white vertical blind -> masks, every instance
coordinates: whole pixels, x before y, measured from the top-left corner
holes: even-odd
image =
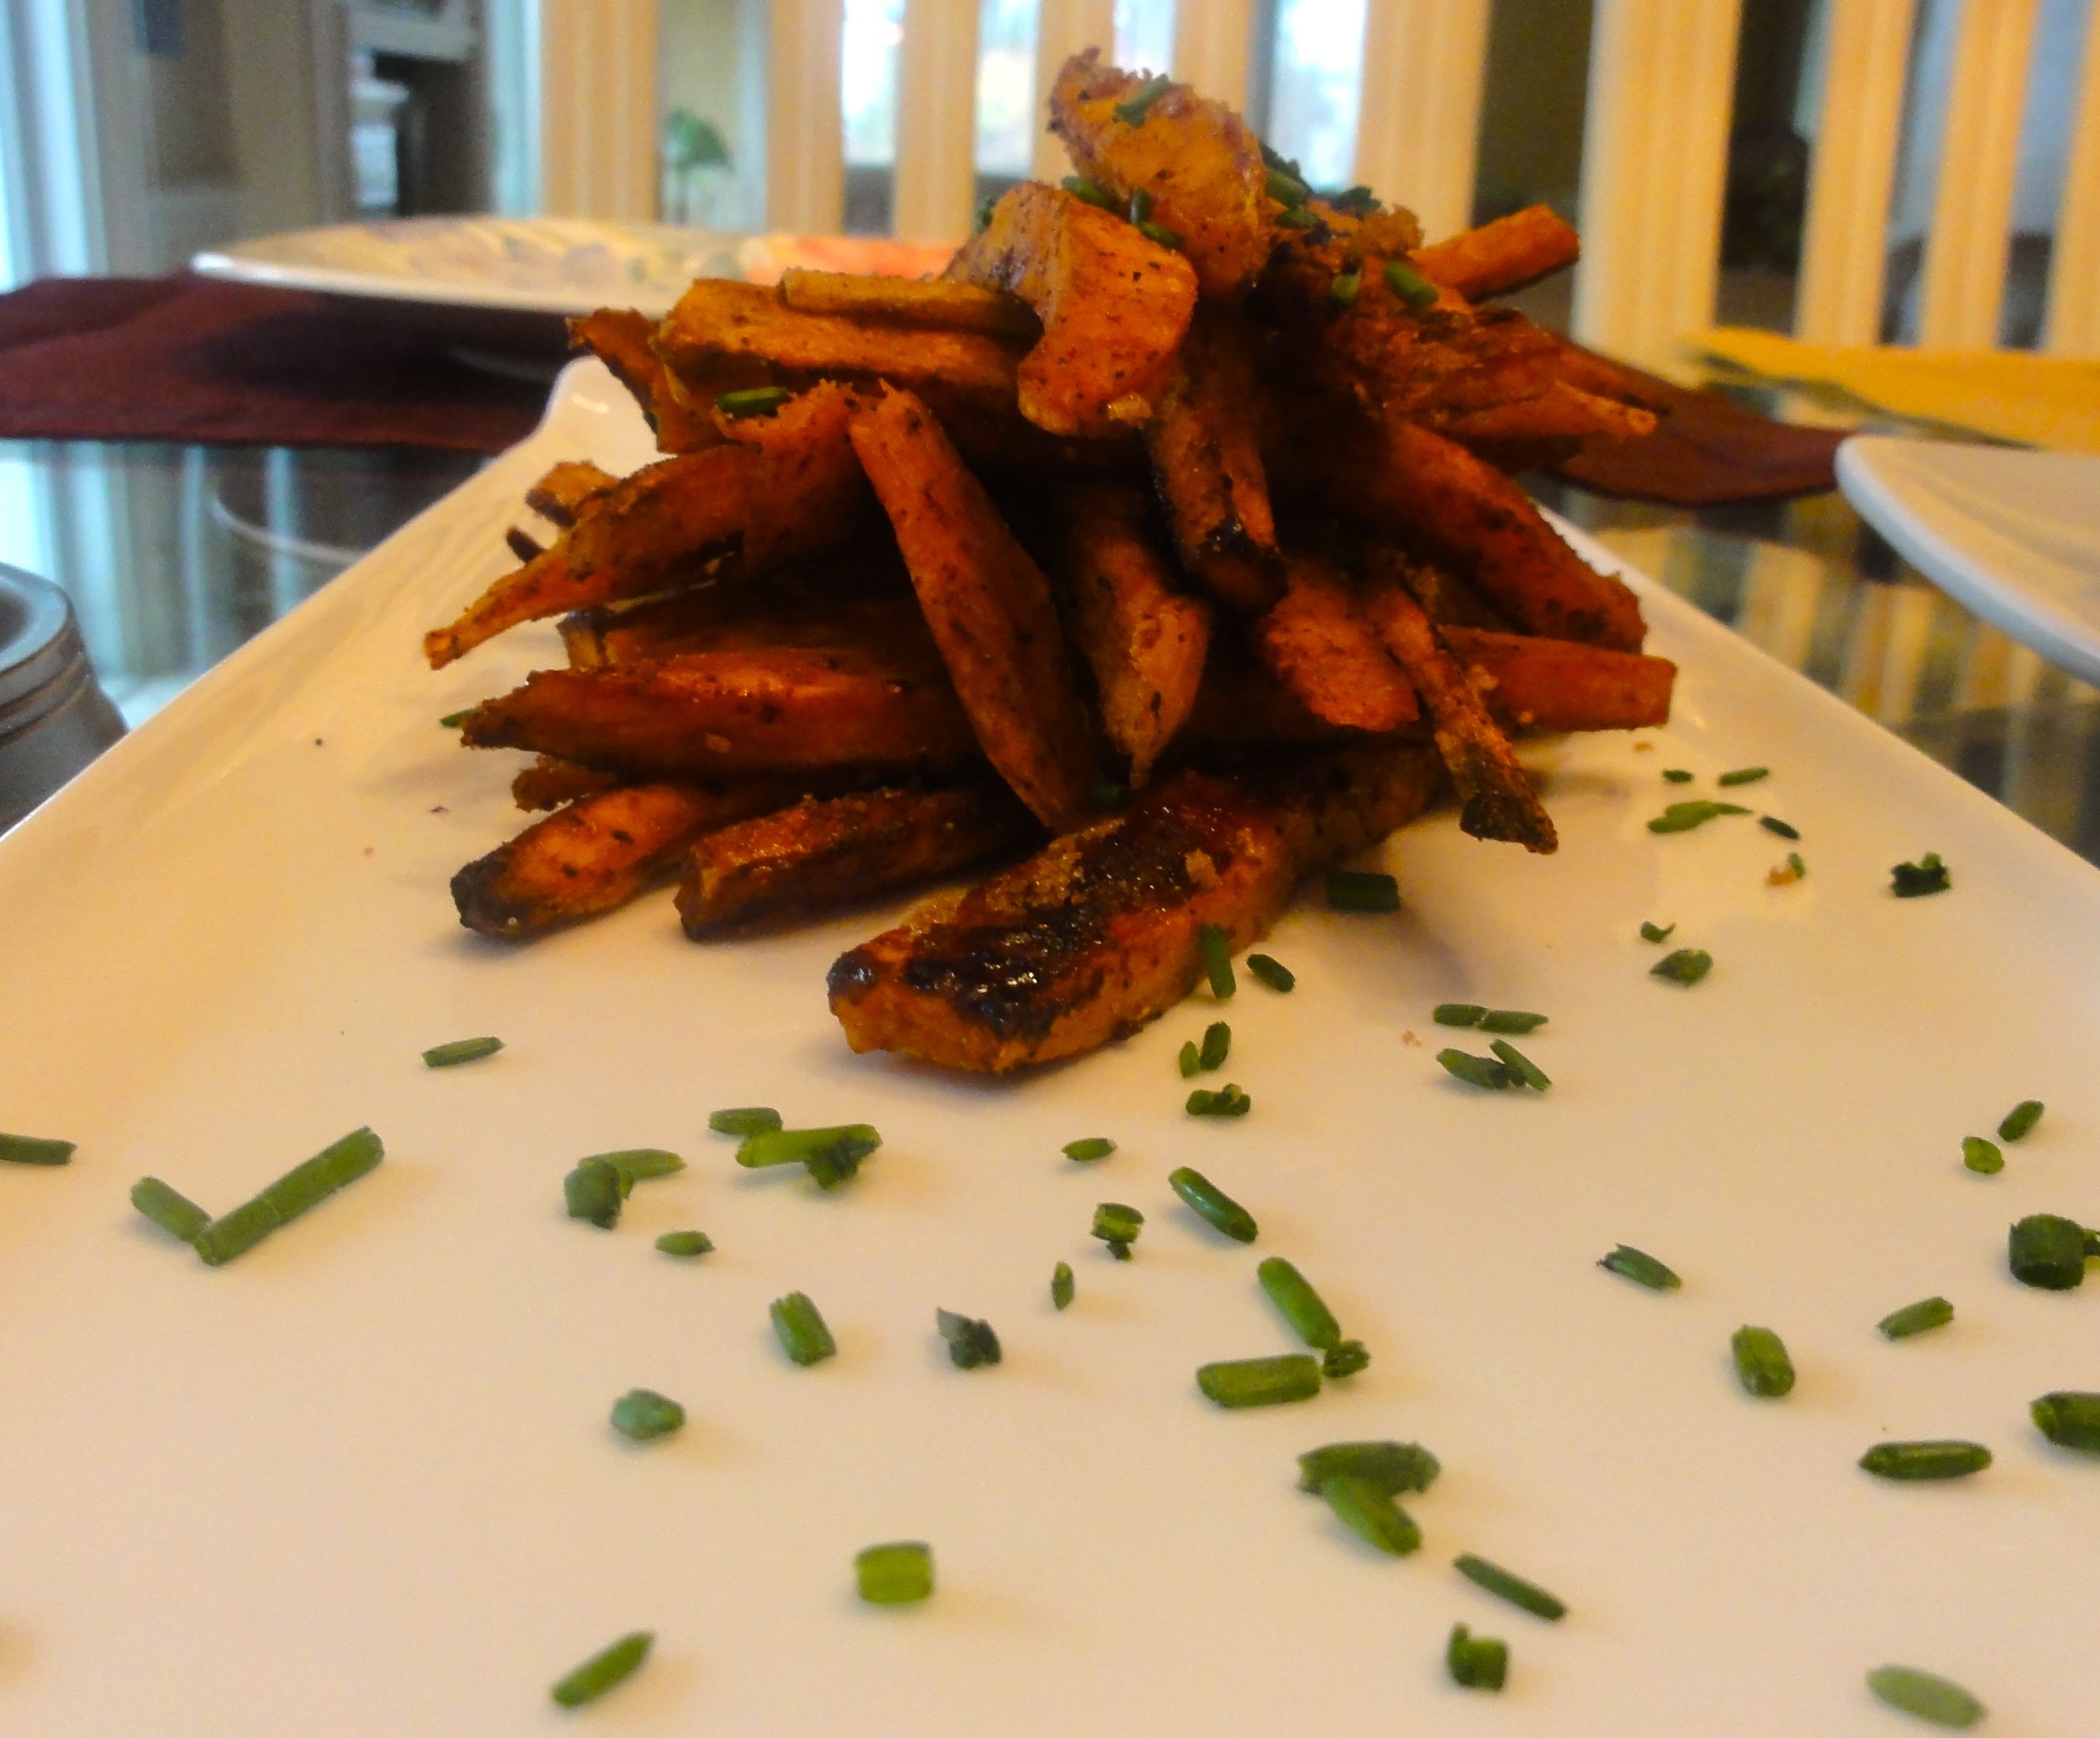
[[[2073,131],[2053,251],[2045,348],[2059,354],[2100,359],[2100,3],[2089,5],[2077,94],[2070,118]]]
[[[657,0],[540,0],[540,198],[550,214],[648,221],[655,218],[658,196],[656,51]]]
[[[1054,182],[1069,172],[1069,163],[1062,143],[1046,130],[1048,95],[1059,68],[1070,56],[1092,46],[1099,47],[1105,58],[1112,55],[1114,44],[1114,0],[1041,0],[1037,38],[1035,134],[1030,171],[1036,179]]]
[[[1171,73],[1177,81],[1193,84],[1199,93],[1243,111],[1246,103],[1252,43],[1258,10],[1255,0],[1179,0],[1175,11]]]
[[[840,61],[845,0],[770,0],[766,114],[767,223],[774,230],[823,234],[838,232],[843,222],[845,204]]]
[[[1388,201],[1414,210],[1432,240],[1462,228],[1470,223],[1489,18],[1489,0],[1369,0],[1363,42],[1354,174]]]
[[[973,205],[978,0],[907,0],[898,67],[898,119],[893,230],[901,236],[918,240],[958,240],[968,234]]]

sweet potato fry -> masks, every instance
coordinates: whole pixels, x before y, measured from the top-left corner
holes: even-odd
[[[1018,339],[1031,344],[1041,335],[1041,322],[1028,304],[1007,291],[964,283],[789,268],[779,281],[779,296],[785,306],[802,312],[942,330],[975,332]]]
[[[526,505],[562,529],[571,527],[586,503],[614,488],[620,480],[591,461],[567,461],[556,463],[526,492]]]
[[[1030,814],[1004,786],[988,782],[946,789],[887,788],[814,799],[707,834],[693,846],[675,901],[686,933],[695,941],[783,914],[808,915],[847,902],[868,899],[961,871],[1041,836]]]
[[[1077,697],[1048,582],[1017,540],[924,404],[907,391],[889,390],[854,419],[851,440],[891,523],[929,625],[985,755],[1039,818],[1054,829],[1071,826],[1088,812],[1097,774],[1088,722]]]
[[[1138,76],[1103,64],[1095,49],[1067,60],[1050,91],[1050,127],[1063,139],[1076,169],[1125,202],[1140,189],[1152,198],[1151,219],[1179,236],[1207,298],[1236,297],[1260,270],[1268,250],[1268,214],[1277,207],[1266,197],[1267,174],[1257,138],[1241,117],[1223,103],[1199,97],[1187,85],[1171,84],[1132,121],[1117,114],[1144,82]]]
[[[1550,854],[1558,847],[1555,831],[1510,743],[1414,597],[1389,572],[1372,577],[1358,593],[1362,609],[1393,658],[1411,682],[1431,721],[1435,744],[1461,799],[1461,828],[1474,836],[1520,843],[1535,854]]]
[[[899,570],[898,593],[858,596],[845,589],[777,586],[770,580],[748,584],[713,584],[633,606],[580,612],[563,619],[562,632],[572,668],[586,669],[655,663],[694,652],[778,649],[853,651],[888,656],[925,669],[938,666],[938,655],[920,609]]]
[[[1657,420],[1653,412],[1584,390],[1555,379],[1534,395],[1461,412],[1441,424],[1440,432],[1472,449],[1526,448],[1545,443],[1576,443],[1594,434],[1615,439],[1638,438],[1653,432]]]
[[[457,872],[450,884],[462,925],[482,933],[514,938],[611,909],[631,898],[675,861],[686,846],[705,831],[795,800],[795,787],[777,780],[708,786],[656,783],[621,787],[583,796]]]
[[[621,783],[620,776],[542,754],[514,775],[512,783],[513,800],[519,809],[528,811],[554,809],[585,796],[607,790]]]
[[[1211,612],[1204,602],[1175,590],[1168,563],[1146,534],[1146,501],[1135,487],[1096,483],[1073,488],[1056,504],[1061,529],[1053,566],[1076,646],[1093,671],[1105,734],[1127,762],[1129,787],[1142,788],[1156,760],[1180,728],[1194,702],[1211,640]]]
[[[1262,662],[1317,717],[1333,726],[1373,732],[1395,730],[1418,716],[1415,695],[1361,611],[1338,570],[1317,556],[1293,555],[1287,561],[1285,593],[1253,629],[1253,642]]]
[[[652,347],[656,322],[633,310],[602,309],[569,322],[571,346],[587,348],[600,359],[633,396],[656,436],[659,449],[668,453],[689,452],[719,444],[723,438],[706,408],[706,400],[696,408],[682,395]]]
[[[1576,262],[1581,249],[1576,230],[1544,205],[1536,205],[1413,252],[1412,262],[1423,276],[1471,302],[1512,292]]]
[[[1017,383],[1020,412],[1033,424],[1057,435],[1107,435],[1149,420],[1196,305],[1197,280],[1187,261],[1118,218],[1061,190],[1028,182],[1011,189],[995,206],[988,225],[960,249],[946,273],[950,280],[1012,292],[1042,319],[1043,335],[1019,365]]]
[[[1636,729],[1665,724],[1670,717],[1675,665],[1657,656],[1454,625],[1443,629],[1445,639],[1494,716],[1507,727],[1554,731],[1586,731]]]

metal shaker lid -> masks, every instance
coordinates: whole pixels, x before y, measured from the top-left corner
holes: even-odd
[[[0,737],[24,730],[66,699],[86,672],[85,652],[68,597],[55,584],[15,568],[0,564]]]

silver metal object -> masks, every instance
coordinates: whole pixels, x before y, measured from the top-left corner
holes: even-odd
[[[7,829],[51,795],[125,733],[124,721],[95,679],[68,596],[56,585],[15,568],[0,565],[0,832]]]

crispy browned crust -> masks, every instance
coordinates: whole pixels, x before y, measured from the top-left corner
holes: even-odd
[[[1188,85],[1173,85],[1156,99],[1135,126],[1116,118],[1115,108],[1143,82],[1140,76],[1102,64],[1097,50],[1090,50],[1067,61],[1053,83],[1049,99],[1051,130],[1062,138],[1078,170],[1125,201],[1140,188],[1153,197],[1152,219],[1180,236],[1207,297],[1229,298],[1243,289],[1261,268],[1268,250],[1268,217],[1277,206],[1266,197],[1267,175],[1256,137],[1242,118],[1224,103],[1200,97]]]
[[[656,663],[694,652],[779,649],[857,651],[920,668],[934,668],[938,657],[924,618],[899,568],[895,595],[855,595],[841,586],[777,587],[770,582],[704,586],[627,607],[583,611],[563,619],[561,629],[572,668],[581,669]]]
[[[1376,733],[1392,731],[1414,720],[1418,712],[1414,693],[1365,619],[1339,571],[1327,560],[1308,554],[1292,554],[1286,561],[1284,594],[1253,628],[1252,642],[1263,664],[1316,717],[1332,726]]]
[[[1575,262],[1581,252],[1577,231],[1546,205],[1534,205],[1413,252],[1412,262],[1424,277],[1471,302],[1512,292]]]
[[[1670,661],[1657,656],[1454,625],[1442,629],[1445,639],[1493,712],[1507,727],[1551,731],[1587,731],[1638,729],[1665,724],[1669,721],[1676,667]]]
[[[517,938],[612,909],[643,889],[705,830],[794,800],[795,787],[774,780],[708,787],[670,783],[630,785],[585,796],[528,827],[515,838],[457,871],[450,885],[462,925],[481,933]]]
[[[507,528],[505,533],[505,541],[514,557],[522,563],[529,562],[545,552],[545,547],[538,540],[519,527],[514,525]]]
[[[804,312],[940,330],[978,332],[1032,343],[1041,335],[1041,321],[1027,303],[1007,291],[965,283],[791,268],[783,272],[778,291],[786,307]]]
[[[676,898],[686,934],[700,939],[782,915],[810,915],[840,904],[876,898],[965,869],[1041,837],[1035,822],[1004,787],[988,782],[946,789],[887,788],[814,799],[709,833],[694,845]]]
[[[1429,750],[1401,746],[1302,766],[1273,787],[1193,772],[1176,774],[1112,818],[1054,840],[1038,855],[960,895],[923,905],[901,925],[842,955],[829,973],[831,1004],[854,1050],[889,1049],[955,1068],[995,1074],[1082,1053],[1136,1030],[1185,995],[1201,973],[1196,934],[1203,924],[1217,924],[1238,950],[1266,930],[1303,873],[1379,838],[1420,810],[1435,793],[1440,773]]]
[[[1060,528],[1052,566],[1075,643],[1093,672],[1105,734],[1125,761],[1131,788],[1143,788],[1156,760],[1179,731],[1195,701],[1211,641],[1211,614],[1207,605],[1176,589],[1170,564],[1147,534],[1145,501],[1136,487],[1096,483],[1069,489],[1056,502]]]
[[[527,489],[524,500],[529,507],[562,529],[571,526],[586,503],[615,487],[619,479],[589,461],[562,461],[556,463]]]
[[[1088,721],[1079,699],[1048,582],[1013,535],[926,406],[911,394],[891,390],[854,420],[852,443],[894,530],[929,627],[985,755],[1032,811],[1052,828],[1071,826],[1088,812],[1098,774]]]
[[[580,798],[608,790],[622,782],[619,775],[570,762],[554,756],[540,755],[514,776],[511,789],[515,806],[528,812],[554,809]]]

